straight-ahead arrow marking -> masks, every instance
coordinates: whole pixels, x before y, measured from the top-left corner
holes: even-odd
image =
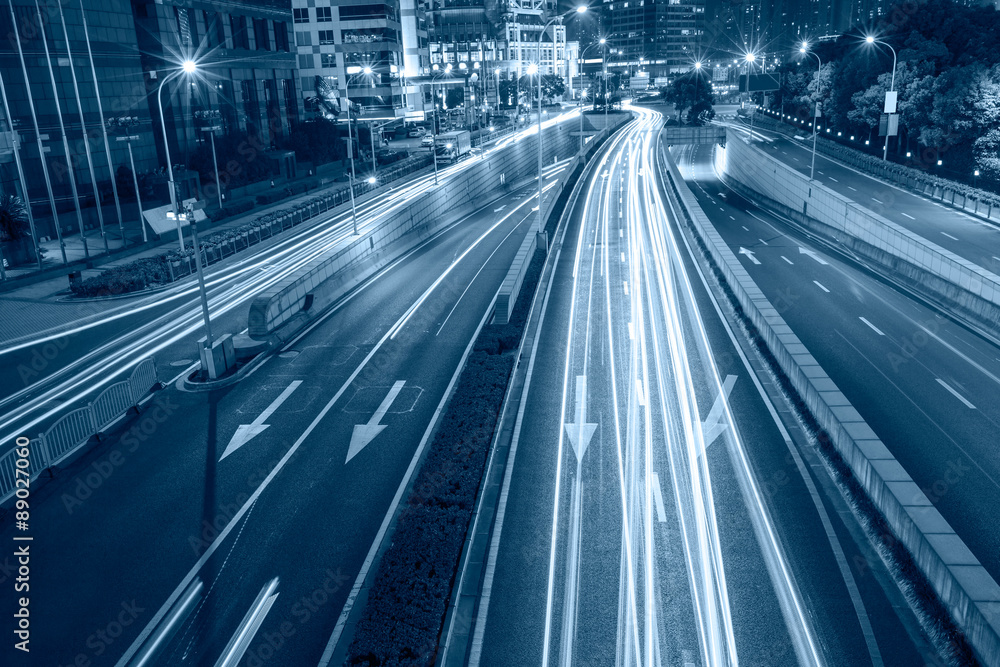
[[[264,423],[296,389],[303,381],[296,380],[291,383],[250,425],[239,425],[219,460],[221,461],[244,445],[270,426]]]
[[[739,247],[739,253],[747,256],[752,263],[756,265],[760,265],[762,263],[756,259],[753,252],[743,247]]]
[[[709,413],[702,425],[704,447],[707,449],[726,429],[728,425],[723,418],[724,402],[722,401],[727,400],[737,379],[736,375],[727,375],[723,383],[723,395],[717,396]]]
[[[379,423],[387,412],[392,403],[405,385],[405,381],[400,380],[395,382],[385,398],[367,424],[355,425],[353,431],[345,464],[347,463],[378,435],[386,426]]]
[[[810,257],[822,265],[828,265],[828,262],[819,256],[815,251],[799,247],[799,252]]]
[[[586,375],[576,376],[576,410],[574,423],[565,424],[566,431],[577,458],[578,463],[582,460],[588,445],[596,430],[597,423],[586,423]]]

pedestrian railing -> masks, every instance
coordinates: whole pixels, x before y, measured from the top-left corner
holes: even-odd
[[[44,470],[60,462],[86,444],[96,435],[138,403],[158,382],[153,358],[147,358],[138,364],[127,379],[116,383],[105,389],[93,402],[66,413],[29,444],[30,474],[32,481]],[[16,487],[16,446],[0,456],[0,502],[4,502],[14,494]]]

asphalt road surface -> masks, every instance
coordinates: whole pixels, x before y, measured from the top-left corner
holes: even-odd
[[[524,413],[516,425],[498,516],[473,633],[469,665],[633,665],[918,664],[934,655],[837,493],[809,455],[802,435],[765,374],[743,359],[673,224],[658,181],[659,114],[637,108],[638,119],[613,139],[589,173],[562,236],[556,239],[557,262],[529,366]],[[862,578],[848,564],[867,562],[873,565]]]

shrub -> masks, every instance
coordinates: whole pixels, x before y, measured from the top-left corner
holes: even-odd
[[[153,258],[144,258],[106,270],[99,275],[70,286],[72,290],[76,295],[89,297],[118,295],[141,290],[152,286],[169,283],[171,278],[165,255],[161,255]]]

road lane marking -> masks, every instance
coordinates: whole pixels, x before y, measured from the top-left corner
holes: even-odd
[[[821,175],[825,175],[824,172],[820,171],[816,172],[819,173]]]
[[[782,255],[781,258],[782,259],[787,263],[790,265],[794,265],[794,262],[793,262],[789,259],[786,257]]]
[[[297,388],[303,381],[295,380],[286,387],[278,397],[273,400],[269,406],[248,425],[239,425],[219,460],[220,462],[269,427],[265,422]]]
[[[882,201],[874,197],[872,197],[872,200],[879,204],[885,204]]]
[[[830,290],[823,285],[819,282],[815,280],[813,282],[821,289],[826,293],[830,293]]]
[[[839,182],[838,180],[832,177],[828,177],[831,181],[840,183]]]
[[[942,231],[941,234],[955,241],[956,241],[960,240],[958,238],[952,235]]]
[[[949,385],[945,382],[939,378],[936,378],[936,381],[949,392],[969,408],[972,409],[977,409],[974,405]]]
[[[758,240],[764,245],[770,245],[767,242],[762,239],[759,238]]]
[[[760,265],[762,263],[754,257],[754,252],[740,246],[739,250],[739,254],[743,254],[747,256],[752,263],[756,265]]]
[[[734,216],[730,215],[731,220],[735,221],[737,219]]]
[[[655,472],[652,473],[652,488],[658,523],[665,523],[667,519],[662,496],[662,492],[658,474]]]
[[[626,281],[623,282],[624,291],[625,295],[628,295],[629,291],[628,290],[628,282]]]
[[[859,191],[855,188],[850,186],[846,186],[849,187],[847,188],[855,192]]]
[[[345,465],[380,433],[387,427],[380,423],[393,402],[405,385],[405,380],[397,380],[371,418],[367,423],[354,425]]]
[[[645,392],[642,379],[637,377],[635,383],[637,394],[638,402],[640,406],[645,406],[646,404]]]
[[[916,220],[916,218],[906,213],[900,212],[903,216],[911,220]]]
[[[880,336],[884,336],[885,334],[864,317],[859,317],[859,319],[873,330]]]
[[[624,252],[622,252],[620,253],[621,257],[621,262],[624,263],[625,261],[625,257]]]
[[[505,209],[506,207],[506,205],[501,205],[501,206],[493,210],[494,213],[499,212]]]
[[[598,424],[587,422],[586,387],[586,375],[577,375],[575,387],[576,391],[575,422],[565,424],[566,431],[579,465],[595,432]]]
[[[742,227],[744,230],[749,232],[750,231],[746,226],[742,226]]]
[[[725,402],[728,398],[737,379],[736,375],[727,375],[722,386],[722,392],[715,399],[708,415],[701,425],[703,437],[703,445],[706,450],[728,427],[728,423],[724,418]]]
[[[828,265],[828,262],[821,257],[813,250],[804,248],[800,246],[799,249],[800,255],[806,255],[822,265]]]

